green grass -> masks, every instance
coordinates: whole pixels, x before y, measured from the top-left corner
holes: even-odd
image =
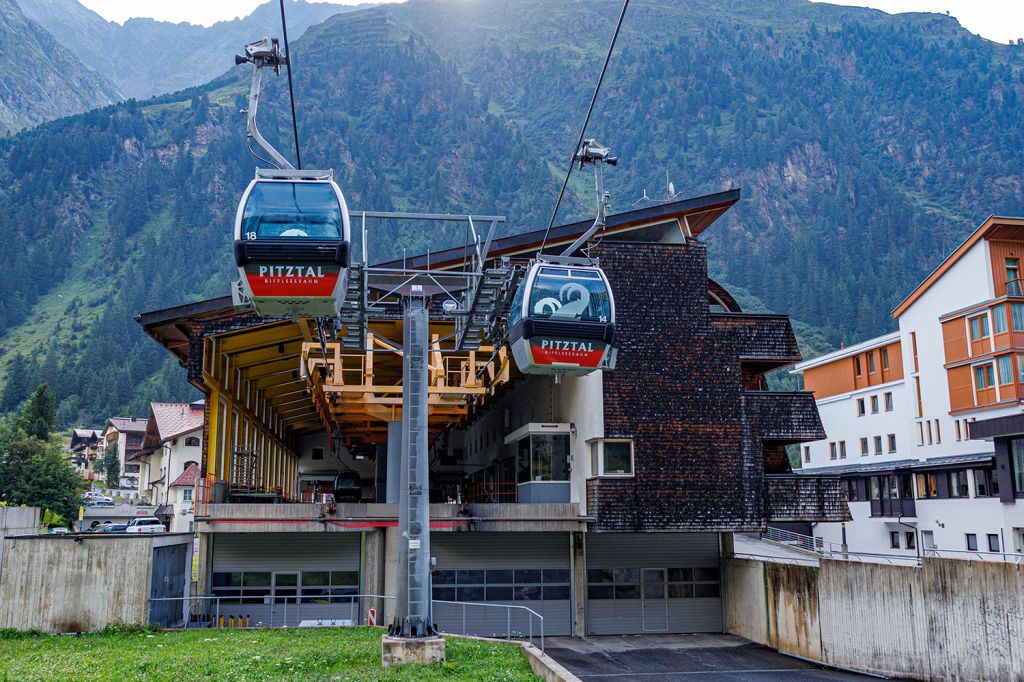
[[[148,682],[188,680],[408,680],[427,681],[441,680],[536,681],[523,652],[515,645],[448,638],[446,642],[447,662],[438,666],[413,665],[384,669],[380,666],[382,629],[361,627],[333,629],[146,631],[113,630],[80,636],[32,635],[0,632],[0,681],[64,680],[101,681],[144,680]]]

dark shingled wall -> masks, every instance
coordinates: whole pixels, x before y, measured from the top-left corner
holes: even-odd
[[[744,364],[773,362],[776,366],[799,358],[789,320],[780,316],[711,315],[708,305],[706,245],[693,239],[686,244],[604,241],[591,251],[599,257],[615,293],[618,355],[617,370],[604,373],[605,436],[634,438],[636,475],[631,479],[593,479],[587,482],[588,513],[596,517],[595,531],[734,531],[762,529],[767,519],[762,439],[771,441],[769,452],[777,457],[780,444],[824,437],[811,394],[762,393],[745,390]],[[808,507],[796,492],[792,514],[806,513]]]

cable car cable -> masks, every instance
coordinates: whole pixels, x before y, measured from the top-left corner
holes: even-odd
[[[624,0],[605,59],[596,84],[590,104],[576,143],[570,156],[570,162],[559,193],[540,248],[538,253],[543,251],[551,229],[555,220],[576,160],[576,155],[580,148],[600,90],[615,45],[629,4],[630,0]]]
[[[247,145],[248,149],[253,156],[258,160],[271,166],[278,168],[278,165],[272,161],[261,156],[252,148],[251,140],[247,139]]]
[[[280,0],[280,8],[283,37],[286,55],[286,66],[293,130],[296,158],[296,168],[301,170],[302,168],[296,112],[294,93],[293,89],[292,66],[291,52],[288,38],[286,17],[284,0]]]

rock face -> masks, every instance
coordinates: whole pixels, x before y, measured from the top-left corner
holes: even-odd
[[[0,74],[0,136],[46,121],[113,103],[120,99],[120,93],[107,79],[86,67],[72,52],[62,45],[43,27],[26,17],[14,0],[0,0],[0,43],[8,57]]]

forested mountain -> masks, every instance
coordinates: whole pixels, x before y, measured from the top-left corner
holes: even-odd
[[[4,64],[0,72],[0,136],[49,120],[111,103],[119,99],[116,88],[104,77],[91,71],[70,51],[65,48],[44,28],[27,17],[14,0],[0,0],[0,43],[5,55]]]
[[[748,307],[790,313],[812,353],[893,328],[887,311],[988,213],[1020,213],[1022,186],[1019,156],[1024,137],[1017,104],[1024,92],[1024,52],[970,35],[945,15],[899,15],[792,0],[645,1],[632,6],[589,131],[614,149],[622,161],[604,178],[619,211],[644,204],[642,193],[664,200],[668,178],[683,197],[742,186],[745,199],[708,233],[713,271]],[[188,399],[182,373],[130,318],[140,311],[226,293],[232,274],[229,236],[232,212],[255,163],[245,148],[242,115],[249,71],[243,67],[198,88],[140,103],[134,101],[50,123],[0,143],[0,204],[11,208],[0,220],[9,259],[0,276],[0,349],[7,386],[2,407],[9,408],[41,379],[56,384],[62,424],[131,410],[141,414],[148,399]],[[617,0],[419,0],[333,16],[293,43],[300,132],[306,166],[333,166],[353,208],[500,212],[509,216],[509,230],[536,229],[546,222],[620,4]],[[261,108],[261,130],[290,151],[290,127],[281,79],[273,79]],[[435,246],[418,237],[391,232],[376,236],[372,253],[381,257]],[[590,214],[590,178],[577,176],[561,221]]]
[[[219,22],[210,27],[145,19],[130,19],[122,25],[104,19],[75,0],[19,0],[26,15],[46,28],[67,48],[93,69],[109,78],[125,97],[144,98],[204,83],[224,73],[232,64],[231,58],[244,44],[268,35],[280,36],[280,16],[277,0],[266,2],[245,18]],[[310,26],[335,14],[351,11],[356,7],[306,0],[289,0],[287,7],[290,39],[296,39]]]

